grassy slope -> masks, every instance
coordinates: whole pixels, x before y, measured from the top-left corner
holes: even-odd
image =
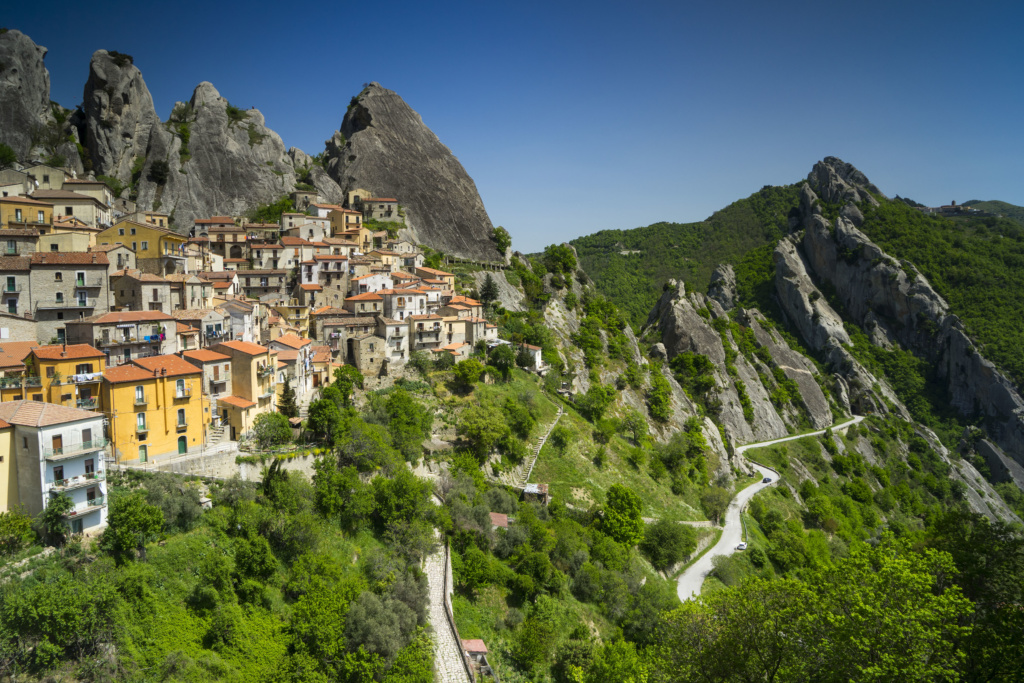
[[[758,192],[717,212],[705,221],[690,224],[660,223],[630,230],[607,230],[573,240],[583,268],[597,284],[598,290],[624,311],[633,326],[642,325],[661,293],[663,285],[668,278],[683,279],[691,289],[706,291],[713,268],[722,263],[735,263],[752,249],[774,242],[788,230],[788,216],[798,203],[798,185],[786,186],[767,186]],[[641,253],[621,254],[633,251]]]
[[[1006,202],[995,200],[986,201],[972,200],[963,204],[985,211],[1001,215],[1024,225],[1024,207],[1019,206]]]

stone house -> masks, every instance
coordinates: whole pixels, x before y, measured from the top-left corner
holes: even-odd
[[[199,347],[204,348],[231,339],[230,319],[221,308],[204,308],[202,309],[187,309],[171,311],[171,315],[174,319],[199,331]]]
[[[107,366],[115,366],[131,362],[136,359],[175,353],[177,341],[175,319],[165,312],[148,311],[120,311],[101,314],[67,322],[67,343],[90,344],[103,351],[107,357]]]
[[[393,365],[402,365],[408,360],[410,347],[409,338],[409,329],[410,321],[377,316],[376,321],[376,333],[384,342],[385,351],[384,356],[386,361]]]
[[[109,261],[105,253],[48,253],[36,252],[30,256],[31,264],[29,293],[33,307],[33,317],[39,324],[37,331],[43,341],[54,339],[59,343],[65,340],[64,328],[67,321],[80,319],[110,309],[111,300],[107,274]]]
[[[137,263],[134,252],[126,245],[118,243],[116,244],[98,244],[88,248],[87,250],[93,252],[106,254],[109,262],[107,277],[113,276],[115,272],[124,270],[137,269]],[[61,249],[60,251],[71,251],[69,250]]]
[[[427,294],[414,289],[390,289],[377,292],[383,299],[383,315],[389,318],[404,320],[412,315],[422,315],[427,313]]]
[[[0,256],[22,256],[33,253],[39,249],[40,231],[36,229],[13,229],[9,228],[0,231]]]
[[[289,236],[285,236],[281,238],[281,244],[284,248],[282,256],[282,265],[286,268],[297,268],[302,261],[312,260],[316,252],[316,248],[313,243],[302,238]]]
[[[173,309],[171,298],[171,283],[160,276],[135,270],[124,270],[115,272],[110,281],[115,306],[126,310],[139,311],[145,310],[169,312]]]
[[[212,284],[192,274],[170,274],[164,278],[170,285],[171,311],[184,309],[207,308],[212,307],[213,291]]]
[[[13,315],[6,312],[6,309],[0,309],[0,343],[7,340],[28,340],[37,341],[39,337],[37,332],[38,324],[34,319],[29,319],[21,315]]]
[[[255,270],[279,270],[284,262],[284,247],[276,243],[255,243],[250,245],[252,263]]]
[[[210,250],[224,258],[226,262],[230,259],[243,259],[247,257],[247,234],[243,227],[232,225],[211,227],[208,233]]]
[[[343,305],[345,309],[356,315],[374,315],[381,314],[383,310],[383,299],[379,294],[368,292],[346,298]]]
[[[363,218],[361,212],[356,210],[343,208],[337,208],[328,212],[327,217],[329,218],[332,232],[335,235],[352,230],[357,230],[361,228]]]
[[[246,223],[242,226],[246,233],[247,242],[251,244],[254,242],[258,243],[263,242],[270,243],[274,243],[279,240],[281,233],[281,227],[275,223]]]
[[[242,293],[250,299],[260,299],[267,294],[287,294],[288,271],[283,269],[269,270],[236,270]]]
[[[229,228],[235,226],[235,222],[233,218],[229,216],[214,216],[214,217],[202,219],[195,219],[191,234],[192,237],[208,237],[211,229],[216,228]]]
[[[352,351],[351,362],[364,376],[380,376],[386,373],[386,357],[387,351],[386,342],[383,338],[373,334],[366,334],[355,337],[350,340],[350,347]]]
[[[426,314],[424,315],[413,315],[409,317],[410,328],[409,332],[411,351],[439,349],[444,338],[443,325],[443,318],[435,314]]]
[[[9,197],[26,196],[35,189],[35,184],[24,171],[9,168],[0,170],[0,197]]]
[[[289,195],[292,200],[293,206],[302,211],[307,210],[312,205],[320,201],[320,198],[316,190],[295,190]]]
[[[358,205],[362,212],[364,220],[372,220],[388,222],[397,222],[404,223],[405,220],[399,209],[397,198],[381,197],[368,197],[361,199]]]
[[[310,218],[306,213],[292,212],[287,212],[282,214],[279,229],[282,232],[306,223]]]
[[[94,198],[106,206],[112,208],[114,205],[114,195],[111,189],[102,181],[75,178],[65,180],[61,189],[73,192]]]
[[[455,288],[455,275],[448,272],[423,266],[415,268],[414,273],[425,280],[439,280],[444,282],[450,290]]]
[[[30,284],[31,260],[28,256],[0,256],[0,304],[2,304],[2,311],[14,316],[31,314],[32,310],[31,288]]]
[[[48,190],[40,189],[30,194],[31,198],[51,205],[54,218],[54,222],[71,217],[77,218],[90,226],[100,228],[107,228],[111,226],[113,217],[112,208],[94,197],[67,190]]]
[[[311,242],[321,242],[324,238],[331,237],[331,230],[329,222],[324,219],[316,219],[311,217],[307,217],[307,222],[285,229],[281,231],[282,236],[298,237]]]

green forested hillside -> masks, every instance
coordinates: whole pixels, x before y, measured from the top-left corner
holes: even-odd
[[[705,292],[713,269],[721,263],[735,263],[750,250],[774,242],[788,231],[788,217],[798,204],[798,185],[764,187],[760,191],[717,212],[705,221],[686,224],[664,223],[628,230],[607,230],[573,240],[582,267],[596,283],[598,291],[606,296],[627,314],[628,320],[635,326],[642,325],[661,293],[664,282],[670,278],[683,279],[689,288]]]
[[[963,204],[967,206],[971,206],[980,210],[985,211],[1003,216],[1024,225],[1024,207],[1019,206],[1006,202],[995,200],[985,201],[975,200],[971,200]]]

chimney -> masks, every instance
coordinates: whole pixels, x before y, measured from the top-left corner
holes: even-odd
[[[97,254],[93,253],[95,254],[92,254],[92,263],[95,264],[97,263]]]
[[[161,369],[161,374],[165,376],[167,372],[166,367],[165,367]]]
[[[155,377],[159,375],[158,370],[154,368],[153,371],[153,376]]]

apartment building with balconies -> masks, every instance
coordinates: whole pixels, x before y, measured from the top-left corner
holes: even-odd
[[[105,419],[102,413],[30,400],[19,400],[0,403],[0,454],[8,454],[0,464],[0,479],[6,479],[0,498],[4,510],[20,505],[30,515],[37,515],[59,496],[67,496],[73,506],[63,517],[72,533],[92,533],[106,526],[107,503],[106,468],[108,440],[104,437]]]
[[[177,352],[177,337],[174,317],[159,311],[119,311],[101,314],[67,323],[67,338],[71,343],[90,344],[103,351],[107,356],[107,366],[117,366],[141,358],[170,354]]]
[[[167,313],[173,310],[173,304],[171,296],[171,283],[161,276],[132,269],[128,269],[116,272],[109,280],[115,306],[132,311],[159,311]]]
[[[277,377],[277,352],[267,347],[245,341],[229,341],[212,346],[210,350],[231,358],[231,375],[232,395],[219,398],[216,409],[221,410],[221,423],[229,426],[231,440],[237,440],[250,431],[254,420],[260,414],[276,410]]]
[[[64,253],[37,252],[31,255],[30,290],[33,317],[38,322],[37,332],[40,342],[66,342],[65,328],[68,322],[75,321],[109,310],[111,301],[107,274],[109,262],[106,254],[86,252]]]

